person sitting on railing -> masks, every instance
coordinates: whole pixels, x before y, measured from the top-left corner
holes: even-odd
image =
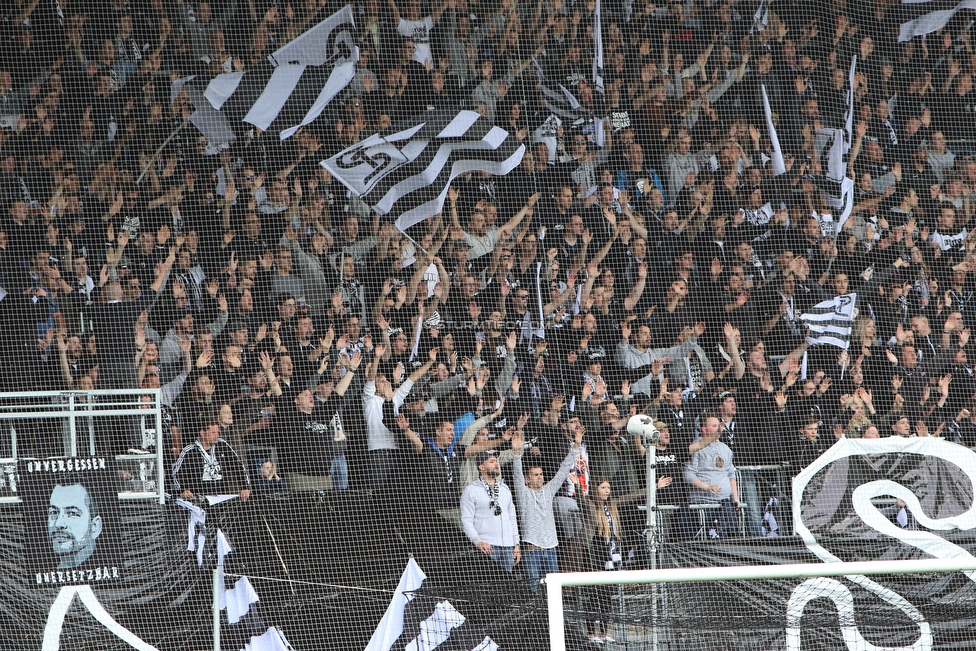
[[[719,423],[720,440],[736,457],[740,464],[757,465],[780,462],[780,455],[775,438],[771,433],[775,429],[755,418],[746,423],[738,417],[738,408],[736,397],[729,392],[724,392],[716,396],[716,406]],[[760,493],[763,481],[762,471],[752,470],[740,470],[739,474],[742,481],[741,495],[747,509],[746,513],[747,535],[763,536],[762,525],[762,506],[764,502]],[[705,438],[703,425],[702,438]],[[704,424],[705,416],[700,420]]]

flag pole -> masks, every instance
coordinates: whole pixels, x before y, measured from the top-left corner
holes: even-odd
[[[406,239],[413,243],[417,250],[422,251],[426,255],[431,258],[433,258],[433,256],[408,234],[404,231],[400,231]]]
[[[190,120],[189,115],[164,141],[156,151],[151,159],[141,173],[136,181],[136,185],[140,184],[149,168],[158,157],[163,149]]]

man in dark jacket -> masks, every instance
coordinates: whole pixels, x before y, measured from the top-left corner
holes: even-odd
[[[204,421],[199,431],[197,441],[183,449],[173,468],[173,480],[175,492],[180,493],[184,499],[191,499],[197,495],[217,495],[238,494],[244,502],[250,497],[250,481],[246,468],[232,447],[223,439],[219,438],[220,426],[215,420]]]

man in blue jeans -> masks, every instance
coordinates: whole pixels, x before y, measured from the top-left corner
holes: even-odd
[[[537,591],[540,578],[551,572],[559,572],[556,551],[558,541],[553,506],[553,499],[576,463],[585,429],[577,423],[573,446],[554,477],[546,484],[542,468],[537,462],[527,461],[528,472],[523,475],[523,436],[521,427],[528,419],[526,414],[519,422],[520,427],[511,437],[514,456],[513,469],[516,496],[522,519],[522,550],[524,554],[524,570],[533,592]]]

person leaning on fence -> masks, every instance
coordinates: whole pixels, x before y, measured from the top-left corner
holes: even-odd
[[[208,495],[223,495],[236,494],[245,502],[250,496],[251,483],[246,469],[240,458],[227,442],[219,438],[220,426],[215,420],[202,425],[199,430],[197,440],[183,449],[172,470],[173,487],[178,495],[187,500]]]
[[[715,412],[707,412],[701,416],[702,427],[701,442],[705,445],[693,454],[684,472],[685,482],[690,485],[689,492],[689,499],[692,504],[702,504],[717,503],[721,505],[718,517],[706,516],[711,524],[707,530],[710,537],[726,537],[738,535],[739,531],[737,515],[734,509],[739,502],[735,468],[733,464],[733,455],[728,446],[720,441],[720,418]]]
[[[513,470],[516,495],[522,520],[523,534],[524,570],[533,592],[537,591],[540,578],[549,572],[559,572],[556,550],[558,538],[553,507],[553,499],[575,465],[581,448],[584,428],[577,428],[573,445],[554,477],[546,483],[542,467],[538,461],[528,460],[527,472],[523,473],[523,433],[521,427],[529,418],[525,415],[519,421],[520,428],[515,430],[511,438],[514,457]]]

